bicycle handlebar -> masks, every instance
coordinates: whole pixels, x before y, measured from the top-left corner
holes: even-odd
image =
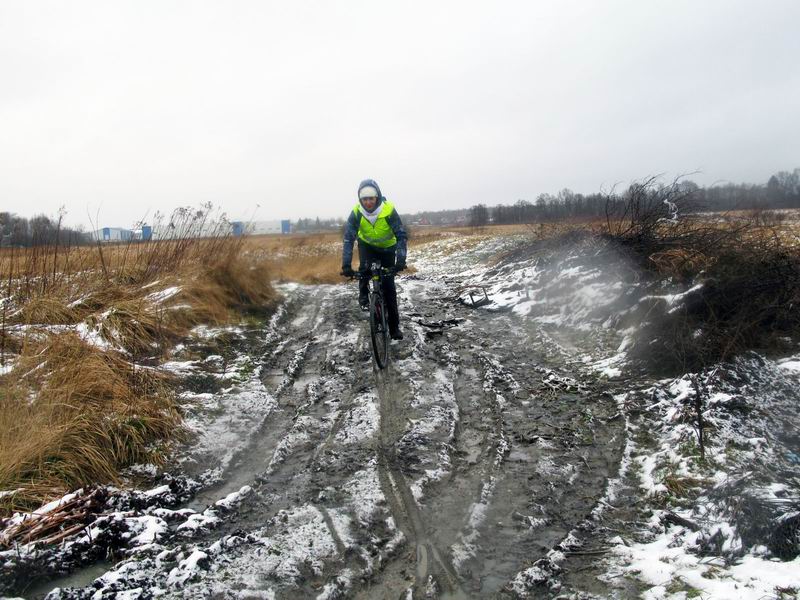
[[[372,277],[372,269],[367,269],[362,271],[354,271],[352,275],[342,275],[350,279],[354,279],[359,280],[364,278],[369,279]],[[394,267],[382,267],[381,271],[383,275],[392,275],[396,274],[400,271]]]
[[[367,279],[371,279],[373,275],[373,271],[371,269],[367,269],[363,271],[357,271],[355,278],[360,279],[366,278]],[[385,276],[396,274],[397,270],[393,267],[382,267],[380,273]]]

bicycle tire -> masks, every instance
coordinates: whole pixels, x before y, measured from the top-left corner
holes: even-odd
[[[371,294],[370,299],[370,329],[373,354],[376,364],[380,370],[387,367],[389,360],[389,334],[387,324],[385,305],[382,297],[378,294]]]

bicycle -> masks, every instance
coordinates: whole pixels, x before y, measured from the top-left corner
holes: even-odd
[[[385,369],[389,362],[389,353],[390,337],[385,300],[383,294],[383,278],[395,274],[397,269],[383,267],[377,262],[372,262],[367,270],[356,272],[352,277],[358,280],[366,278],[370,280],[368,289],[369,299],[368,312],[369,310],[371,343],[374,359],[379,369]]]

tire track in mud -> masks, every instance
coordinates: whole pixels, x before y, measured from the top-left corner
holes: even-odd
[[[327,559],[322,572],[309,576],[299,591],[285,590],[289,597],[312,597],[322,584],[335,596],[351,588],[353,576],[368,578],[394,555],[403,538],[390,522],[382,522],[379,514],[365,516],[367,523],[356,524],[362,515],[347,502],[348,486],[352,488],[377,455],[378,439],[372,439],[369,427],[371,406],[375,406],[375,432],[378,432],[378,403],[371,371],[371,354],[363,337],[363,326],[353,326],[353,302],[342,301],[341,289],[327,288],[327,292],[307,299],[306,304],[315,306],[313,319],[302,319],[300,324],[311,325],[309,340],[289,329],[282,337],[289,340],[272,353],[271,365],[279,364],[275,357],[283,361],[295,354],[304,357],[302,361],[289,360],[292,366],[272,375],[283,418],[270,420],[270,441],[257,442],[256,449],[268,456],[266,468],[257,477],[256,493],[246,498],[238,514],[231,517],[225,525],[224,530],[273,531],[282,527],[276,517],[295,514],[304,507],[311,507],[320,514],[335,549],[334,555]],[[274,582],[276,591],[288,583]]]
[[[303,435],[303,426],[330,416],[329,406],[323,406],[324,396],[331,396],[331,387],[348,388],[349,370],[341,368],[339,357],[354,354],[358,336],[347,340],[340,325],[351,320],[330,311],[341,292],[329,286],[301,287],[293,290],[279,316],[265,338],[261,375],[265,387],[275,400],[275,406],[251,436],[249,444],[235,456],[229,467],[223,472],[220,483],[206,488],[195,497],[190,506],[201,509],[247,484],[257,492],[246,500],[242,516],[233,515],[223,527],[223,531],[255,526],[269,519],[277,512],[294,504],[308,485],[296,476],[306,473],[308,465],[294,455],[313,442],[313,430]],[[328,440],[335,434],[345,410],[333,410],[339,416],[333,424]],[[312,458],[318,458],[327,446],[323,443],[313,445],[317,449]],[[345,398],[339,404],[346,410],[350,398]],[[332,338],[341,344],[332,351]],[[267,512],[260,508],[267,505],[271,506]]]
[[[287,311],[286,323],[278,338],[279,342],[264,361],[264,383],[275,387],[273,394],[279,403],[256,436],[249,452],[253,457],[246,474],[255,484],[256,494],[250,503],[257,506],[247,521],[231,520],[230,527],[255,526],[268,520],[281,510],[294,506],[303,499],[310,498],[324,486],[320,481],[321,476],[310,476],[313,467],[327,451],[353,402],[351,397],[344,393],[331,404],[324,399],[345,390],[351,377],[348,369],[341,369],[336,359],[355,352],[357,336],[347,340],[338,325],[348,320],[329,312],[341,292],[329,286],[320,286],[301,291],[293,301],[301,307],[299,311]],[[261,509],[268,505],[270,510]]]
[[[391,368],[389,372],[376,372],[376,381],[379,392],[381,416],[379,454],[379,474],[383,491],[392,508],[392,512],[414,547],[415,571],[414,583],[409,589],[412,598],[421,598],[430,597],[432,591],[440,592],[444,597],[458,599],[468,597],[461,588],[458,576],[428,533],[428,528],[400,466],[397,454],[397,444],[400,434],[403,430],[403,411],[399,410],[396,397],[391,387],[397,382]]]
[[[464,359],[455,351],[436,352],[428,339],[419,330],[414,332],[411,350],[395,347],[395,363],[413,367],[408,383],[393,369],[373,375],[325,369],[330,363],[326,349],[334,336],[335,325],[328,330],[316,328],[313,336],[297,334],[287,328],[282,333],[283,342],[272,354],[271,364],[278,364],[276,357],[291,357],[275,390],[283,414],[282,425],[270,418],[270,429],[281,438],[261,441],[256,449],[272,448],[272,455],[255,498],[258,504],[268,503],[272,507],[268,513],[256,509],[257,519],[232,519],[230,527],[252,526],[299,502],[312,500],[321,489],[335,487],[352,474],[352,469],[320,468],[350,411],[357,405],[356,398],[371,388],[377,391],[380,410],[380,433],[376,448],[379,479],[390,513],[406,536],[413,551],[414,573],[411,597],[471,597],[462,588],[462,579],[452,563],[452,549],[437,540],[437,532],[428,525],[437,521],[436,505],[420,506],[415,496],[424,496],[426,485],[436,491],[437,479],[420,483],[423,478],[413,479],[420,472],[398,456],[398,446],[412,431],[405,424],[423,420],[430,405],[413,406],[432,381],[438,385],[436,368],[456,382],[451,389],[453,404],[466,404],[459,396],[475,392],[458,374],[465,370],[476,375],[489,370],[490,359],[485,356],[466,367]],[[496,396],[490,395],[475,402],[478,406],[488,404],[491,427],[476,455],[496,456],[486,469],[487,474],[475,484],[487,504],[495,485],[495,475],[508,451],[501,410]],[[369,593],[393,597],[408,589],[408,576],[394,578],[391,570],[407,571],[408,561],[401,557],[385,565],[373,578]],[[299,442],[281,446],[297,428],[303,429],[303,417],[317,422],[326,414],[334,419],[328,430],[319,432],[322,436],[299,436]],[[457,449],[449,444],[464,436],[458,408],[448,434],[428,445],[422,444],[424,451],[439,445],[445,447],[451,462]],[[322,408],[313,389],[332,386],[339,386],[342,397],[335,415]],[[343,353],[344,357],[356,355],[358,365],[371,364],[370,357],[365,338],[361,332]],[[335,324],[348,323],[351,314],[330,315],[323,298],[301,302],[314,308],[314,320],[327,310],[326,319]],[[319,505],[340,554],[346,554],[347,549],[326,509]],[[306,387],[295,384],[308,374],[305,364],[319,369]],[[472,503],[461,507],[460,515],[468,514]],[[452,482],[458,475],[451,469],[448,477]],[[368,454],[361,454],[360,463],[368,460]],[[410,436],[408,442],[426,441]],[[435,365],[433,371],[424,365]],[[484,410],[478,418],[487,417]],[[338,468],[342,461],[334,461]]]
[[[451,467],[453,455],[459,452],[453,443],[460,440],[461,414],[465,407],[459,397],[461,359],[444,343],[442,353],[431,352],[432,345],[420,327],[413,329],[412,347],[399,354],[388,371],[376,373],[376,383],[381,403],[381,433],[380,456],[382,488],[399,522],[414,546],[415,571],[414,584],[406,590],[413,597],[469,598],[473,595],[464,590],[461,577],[455,568],[451,550],[437,539],[438,529],[428,524],[442,521],[441,511],[432,510],[417,501],[425,498],[425,486],[435,488],[441,479],[451,483],[460,483],[453,468],[441,469],[429,477],[430,469],[410,485],[419,470],[414,463],[422,463],[425,457],[414,456],[420,451],[431,453],[431,446],[436,446],[436,440],[413,436],[415,424],[425,419],[425,409],[436,408],[438,403],[426,405],[424,398],[439,387],[438,397],[434,391],[434,401],[445,402],[449,399],[455,406],[452,412],[452,422],[441,423],[449,431],[446,437],[437,441],[446,453],[442,462]],[[488,467],[492,470],[499,468],[507,451],[500,413],[496,403],[490,411],[494,441],[485,441],[496,458]],[[418,315],[411,297],[404,293],[404,307],[409,314]],[[445,514],[468,514],[473,503],[467,502],[454,511],[448,510]],[[494,485],[494,475],[481,490],[487,500]],[[383,589],[383,597],[397,597],[397,590]],[[459,498],[469,499],[473,490],[468,489]],[[382,583],[386,586],[392,581],[389,575]],[[408,437],[415,445],[403,444]],[[422,365],[432,365],[432,369],[425,369]],[[443,380],[455,382],[448,386]]]
[[[378,378],[381,401],[382,460],[386,471],[383,486],[385,495],[395,495],[395,509],[406,515],[405,529],[415,544],[416,573],[415,584],[411,591],[413,597],[469,598],[471,594],[465,591],[449,550],[438,538],[437,527],[429,526],[442,520],[442,514],[418,502],[426,497],[425,487],[436,488],[440,481],[454,482],[456,474],[452,468],[453,456],[457,451],[454,444],[460,437],[462,403],[458,401],[459,361],[445,344],[445,352],[437,356],[430,352],[429,341],[421,331],[416,330],[411,352],[405,352],[407,359],[394,362],[405,368],[406,383],[392,368],[389,374]],[[442,461],[449,467],[434,473],[434,477],[428,477],[429,470],[411,485],[407,482],[418,472],[407,456],[420,448],[429,451],[430,440],[412,438],[417,448],[404,448],[410,451],[402,462],[398,457],[398,446],[414,432],[414,422],[408,417],[410,406],[425,408],[420,396],[429,395],[431,389],[442,385],[443,374],[454,383],[444,391],[457,406],[453,412],[449,435],[439,442],[448,454]],[[494,467],[500,463],[505,453],[501,420],[495,418],[493,429],[501,441]],[[436,365],[432,371],[419,368],[423,364]],[[457,515],[466,512],[468,506],[462,506]],[[404,302],[414,308],[408,296]],[[444,399],[440,390],[439,400]]]
[[[450,467],[461,423],[462,402],[458,401],[460,359],[445,344],[443,353],[432,352],[430,342],[418,327],[413,332],[411,349],[399,353],[389,371],[376,373],[376,383],[381,403],[381,443],[382,487],[403,529],[414,545],[415,573],[414,584],[409,590],[412,597],[468,598],[472,596],[462,588],[462,580],[453,564],[450,550],[437,539],[437,529],[428,525],[442,520],[441,515],[426,509],[417,499],[425,499],[425,487],[436,487],[440,479],[452,482],[458,478],[452,468],[426,471],[414,481],[420,470],[417,463],[423,463],[426,456],[415,456],[420,453],[432,455],[437,444],[446,454],[441,462]],[[439,440],[430,439],[431,430],[424,431],[429,437],[415,435],[415,425],[430,416],[424,412],[449,402],[453,404],[450,423],[445,419],[440,428],[447,431]],[[507,451],[499,409],[494,408],[492,426],[497,443],[493,444],[496,459],[489,468],[497,469]],[[410,314],[416,314],[412,299],[406,294],[404,305]],[[471,506],[467,502],[455,514],[466,514]],[[384,597],[393,597],[389,591],[384,589]],[[426,404],[425,397],[432,397],[433,401]],[[459,496],[469,499],[471,493]],[[492,495],[483,490],[484,496]],[[493,487],[493,477],[489,485]]]
[[[429,468],[421,478],[413,479],[425,465],[422,457],[411,454],[430,454],[448,444],[455,433],[458,415],[453,413],[451,425],[430,430],[425,426],[430,419],[430,409],[439,407],[438,403],[426,402],[426,389],[431,382],[420,366],[425,363],[426,338],[417,331],[407,329],[410,347],[395,343],[390,347],[393,354],[389,368],[383,371],[375,369],[375,383],[380,402],[380,442],[378,447],[381,487],[396,521],[408,539],[412,551],[408,558],[413,560],[413,575],[398,583],[397,571],[408,573],[408,565],[402,560],[388,567],[376,580],[367,597],[395,598],[401,595],[411,598],[468,598],[447,554],[430,534],[430,527],[417,500],[430,473],[435,477],[441,474]],[[413,299],[404,294],[403,312],[414,312]],[[416,373],[406,380],[400,370],[410,367]],[[421,436],[418,431],[420,423],[427,436]]]
[[[293,335],[294,323],[299,319],[315,318],[318,311],[316,303],[309,302],[312,292],[301,289],[292,293],[280,309],[264,338],[260,374],[261,382],[275,401],[275,405],[258,426],[251,432],[248,444],[236,454],[228,467],[221,473],[220,482],[205,489],[194,498],[190,506],[194,508],[201,508],[230,493],[239,490],[242,486],[255,484],[264,469],[264,457],[270,454],[279,441],[279,437],[288,420],[286,396],[302,373],[307,352],[314,338],[306,332]],[[275,386],[270,389],[270,382]],[[313,315],[305,315],[309,311]]]
[[[417,359],[451,374],[460,413],[450,453],[452,468],[444,479],[430,483],[419,511],[421,522],[435,524],[429,534],[439,548],[448,548],[440,554],[461,579],[470,596],[505,595],[510,589],[510,581],[529,563],[545,555],[588,515],[602,494],[607,477],[614,473],[621,452],[613,402],[599,390],[584,388],[548,368],[546,347],[540,350],[531,341],[530,332],[504,315],[473,311],[466,324],[439,337],[424,335],[422,322],[442,321],[455,310],[440,300],[445,294],[418,294],[427,300],[414,309],[419,316],[413,352]],[[576,488],[587,492],[575,495]]]

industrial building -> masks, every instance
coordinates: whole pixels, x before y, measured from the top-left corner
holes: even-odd
[[[112,243],[169,239],[177,235],[174,229],[162,226],[143,225],[138,229],[129,229],[114,227],[104,227],[93,232],[93,239],[101,242]],[[289,234],[292,229],[290,220],[280,220],[246,222],[240,221],[234,221],[230,223],[231,228],[229,233],[234,236],[272,234]],[[218,235],[222,233],[216,223],[206,226],[207,231],[198,232],[200,237]]]

